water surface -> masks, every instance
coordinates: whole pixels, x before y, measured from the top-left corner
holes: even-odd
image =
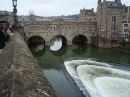
[[[94,58],[100,59],[104,61],[108,61],[116,63],[125,64],[130,64],[130,55],[128,54],[123,53],[115,51],[114,49],[104,49],[93,47],[89,45],[82,45],[78,46],[74,45],[72,46],[63,46],[60,50],[55,52],[56,51],[51,51],[49,47],[45,47],[45,49],[37,51],[34,49],[38,49],[36,48],[30,48],[34,56],[37,60],[39,64],[43,69],[43,72],[49,81],[50,82],[57,93],[59,97],[77,97],[76,94],[76,93],[73,88],[72,88],[61,70],[60,65],[63,61],[64,59],[68,58],[77,57]]]

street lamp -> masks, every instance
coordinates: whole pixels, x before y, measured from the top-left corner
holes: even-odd
[[[13,11],[14,21],[14,25],[17,29],[17,27],[16,27],[18,22],[17,13],[17,8],[16,10],[17,4],[17,0],[12,0],[13,7],[14,7]]]
[[[13,6],[15,6],[16,8],[17,4],[17,0],[12,0]]]

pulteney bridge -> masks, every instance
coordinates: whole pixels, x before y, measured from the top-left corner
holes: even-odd
[[[31,37],[38,36],[40,36],[44,41],[46,46],[50,46],[50,40],[56,36],[59,36],[60,35],[65,41],[67,45],[72,45],[72,43],[73,39],[77,36],[81,36],[87,39],[84,41],[88,44],[91,44],[91,36],[97,36],[96,27],[96,22],[94,21],[89,21],[73,20],[68,20],[58,19],[54,19],[56,20],[46,21],[37,21],[33,22],[33,21],[24,22],[25,32],[25,37],[27,42]]]

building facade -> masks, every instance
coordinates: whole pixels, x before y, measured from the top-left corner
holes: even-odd
[[[7,11],[1,11],[0,9],[0,22],[5,28],[10,25],[9,24],[9,23],[12,24],[13,24],[13,14],[11,12]]]
[[[122,37],[127,38],[129,38],[130,36],[130,23],[123,23],[122,28]]]

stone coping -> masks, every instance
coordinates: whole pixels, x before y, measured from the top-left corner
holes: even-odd
[[[57,95],[43,73],[42,70],[38,64],[36,60],[33,56],[25,42],[22,36],[16,31],[12,34],[14,34],[13,38],[8,42],[3,51],[0,55],[0,97],[58,97]]]

